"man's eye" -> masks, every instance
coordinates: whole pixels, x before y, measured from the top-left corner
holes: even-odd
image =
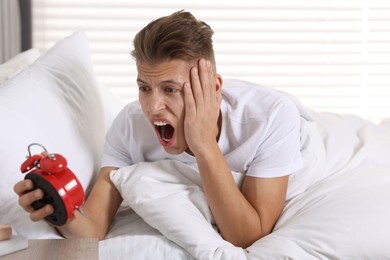
[[[165,89],[166,92],[173,93],[179,91],[175,88],[169,88],[169,87]]]
[[[139,92],[145,92],[149,89],[148,88],[143,86],[139,86]]]

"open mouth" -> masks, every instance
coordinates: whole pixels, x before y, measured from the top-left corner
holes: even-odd
[[[154,124],[157,131],[160,137],[160,139],[167,143],[169,143],[171,140],[173,136],[174,132],[174,128],[169,124],[163,121],[154,121]]]

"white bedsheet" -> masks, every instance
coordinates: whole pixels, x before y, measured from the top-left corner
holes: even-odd
[[[151,163],[143,163],[123,168],[111,174],[111,178],[118,188],[125,200],[135,212],[119,216],[105,241],[100,242],[100,259],[184,259],[272,259],[342,259],[351,258],[390,259],[390,128],[374,124],[354,116],[307,112],[301,108],[303,124],[302,133],[302,150],[307,166],[291,178],[286,206],[272,233],[256,242],[246,249],[238,248],[223,240],[216,230],[201,187],[198,171],[176,161],[162,161]],[[239,186],[242,177],[241,173],[233,173]]]
[[[130,209],[124,207],[117,215],[114,223],[111,228],[109,233],[106,237],[106,239],[99,242],[99,259],[101,260],[105,259],[109,260],[116,259],[169,259],[175,260],[184,259],[192,260],[193,259],[190,254],[173,242],[164,237],[160,232],[145,223],[145,221]]]

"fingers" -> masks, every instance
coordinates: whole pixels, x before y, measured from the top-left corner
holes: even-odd
[[[199,75],[199,69],[195,67],[194,66],[191,70],[191,87],[194,103],[198,111],[199,108],[203,108],[204,101],[203,96],[203,92],[201,83]]]
[[[207,70],[209,78],[210,86],[209,90],[210,96],[210,100],[216,100],[217,92],[216,81],[215,76],[212,65],[210,61],[207,61]]]
[[[214,89],[213,88],[212,74],[211,76],[209,68],[212,66],[210,66],[210,62],[203,59],[201,59],[198,66],[199,68],[199,72],[200,82],[202,87],[203,97],[202,97],[206,105],[210,103],[210,90]]]
[[[211,62],[204,59],[200,59],[197,67],[193,67],[191,70],[191,84],[194,101],[198,109],[202,109],[209,104],[213,97],[214,99],[216,94],[215,85],[215,81],[212,67]]]
[[[186,115],[187,117],[196,113],[195,108],[196,107],[195,104],[191,87],[189,83],[185,83],[184,86],[184,97],[185,103]]]
[[[30,213],[34,211],[33,207],[30,205],[34,202],[38,200],[43,198],[44,194],[42,190],[38,189],[37,189],[30,192],[27,192],[19,197],[19,205],[23,208],[28,212],[30,212]]]
[[[33,188],[33,183],[32,181],[27,179],[28,180],[24,180],[17,182],[14,186],[14,190],[18,195],[19,197],[25,193]]]
[[[30,190],[33,188],[33,184],[31,180],[23,180],[15,184],[14,189],[15,193],[18,194],[19,198],[18,202],[21,207],[26,211],[30,213],[30,219],[34,221],[38,221],[53,213],[54,209],[52,205],[45,205],[42,209],[36,210],[32,207],[32,203],[43,198],[44,194],[41,189]]]
[[[48,204],[42,208],[38,210],[34,211],[30,214],[30,219],[33,221],[37,221],[41,220],[54,212],[54,209],[52,205]]]

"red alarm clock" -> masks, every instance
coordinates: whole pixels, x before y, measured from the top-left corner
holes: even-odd
[[[75,175],[67,166],[67,161],[62,155],[54,153],[48,153],[45,147],[37,143],[33,143],[28,146],[28,155],[26,160],[21,164],[21,172],[26,174],[25,179],[30,179],[34,184],[33,190],[40,188],[44,193],[44,197],[31,205],[36,210],[41,208],[48,204],[53,205],[54,209],[53,213],[45,218],[46,221],[54,225],[59,226],[65,224],[72,218],[74,210],[79,209],[83,204],[85,200],[85,194],[81,184]],[[30,148],[35,145],[40,146],[45,151],[41,154],[31,155]]]

